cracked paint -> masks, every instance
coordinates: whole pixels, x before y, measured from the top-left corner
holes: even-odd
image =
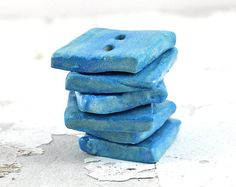
[[[89,158],[84,161],[86,164],[85,169],[89,170],[88,171],[88,176],[100,181],[117,181],[115,182],[127,181],[131,179],[143,179],[158,178],[157,172],[155,164],[147,164],[134,162],[122,161],[113,159],[98,157],[92,157],[94,158]]]
[[[0,110],[1,115],[0,116],[0,144],[6,144],[11,145],[28,148],[34,148],[44,144],[50,143],[52,140],[51,134],[62,134],[66,133],[70,134],[72,133],[76,134],[77,133],[67,130],[63,121],[63,115],[64,110],[62,106],[59,113],[61,113],[62,119],[57,117],[51,116],[49,111],[40,109],[38,111],[33,105],[38,103],[36,102],[32,103],[19,101],[15,102],[5,101],[1,101]],[[47,114],[43,113],[46,111]]]
[[[19,173],[20,171],[20,165],[16,163],[11,163],[13,164],[0,164],[0,178],[2,178],[11,173]]]
[[[18,162],[17,164],[17,157],[22,156],[27,156],[43,154],[43,150],[40,148],[21,148],[14,146],[4,145],[0,145],[0,178],[2,178],[11,173],[19,173],[21,170],[21,166]]]
[[[43,150],[39,148],[21,148],[14,146],[4,145],[0,145],[0,178],[2,178],[11,173],[19,173],[21,170],[21,165],[16,161],[18,156],[28,156],[42,154],[43,152]]]

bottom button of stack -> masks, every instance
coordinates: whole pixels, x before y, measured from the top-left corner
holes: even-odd
[[[180,121],[175,119],[168,119],[164,124],[164,125],[148,138],[140,143],[132,145],[128,144],[123,144],[111,142],[101,139],[91,135],[86,135],[79,139],[79,144],[81,149],[86,152],[90,154],[118,159],[148,163],[154,163],[158,161],[166,151],[173,142],[179,130]]]

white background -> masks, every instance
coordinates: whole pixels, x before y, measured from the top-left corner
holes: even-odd
[[[54,17],[83,16],[99,16],[107,14],[128,13],[135,13],[147,11],[152,11],[175,12],[189,14],[193,15],[197,14],[200,15],[208,13],[217,10],[224,10],[235,9],[236,5],[236,0],[0,0],[0,17],[30,17],[35,16],[39,17],[44,16]]]

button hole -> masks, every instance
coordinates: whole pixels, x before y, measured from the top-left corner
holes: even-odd
[[[112,45],[106,45],[103,49],[106,51],[110,51],[114,49],[114,46]]]
[[[123,34],[119,34],[121,35],[118,35],[114,38],[117,40],[124,40],[126,36]]]

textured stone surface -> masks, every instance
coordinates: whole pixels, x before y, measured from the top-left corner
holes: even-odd
[[[168,49],[174,47],[176,40],[175,34],[173,32],[165,31],[127,31],[106,29],[98,28],[94,28],[85,33],[54,53],[51,60],[52,62],[52,67],[65,70],[88,73],[115,71],[137,73]]]
[[[129,92],[146,90],[155,88],[159,82],[163,80],[165,74],[167,73],[174,63],[177,56],[177,49],[173,48],[164,53],[160,57],[155,60],[140,72],[136,74],[117,73],[95,74],[96,75],[90,74],[83,74],[72,72],[69,73],[66,79],[66,90],[72,90],[77,91],[81,93],[114,93]]]
[[[65,112],[65,123],[68,128],[87,132],[90,131],[98,131],[121,132],[127,132],[134,133],[146,132],[151,130],[155,127],[159,120],[162,121],[162,116],[160,111],[163,106],[159,104],[147,105],[123,112],[116,113],[112,114],[103,114],[105,115],[98,114],[94,114],[86,113],[79,111],[77,106],[75,94],[74,92],[70,92],[68,101],[68,105]],[[169,101],[167,109],[171,111],[170,113],[174,112],[176,108],[175,104]],[[163,124],[158,124],[161,125]]]
[[[132,92],[115,94],[101,95],[86,94],[82,94],[78,92],[75,92],[77,100],[78,107],[80,111],[98,114],[106,114],[124,111],[130,109],[134,108],[138,106],[144,105],[152,103],[160,103],[164,101],[166,99],[167,95],[167,91],[165,86],[163,82],[161,82],[154,90],[150,90],[137,92]]]
[[[81,149],[86,152],[90,154],[118,159],[133,161],[143,162],[148,163],[154,163],[160,160],[160,159],[174,140],[179,130],[180,122],[179,120],[171,119],[167,120],[165,124],[151,136],[149,138],[138,144],[133,145],[129,145],[114,143],[100,139],[90,135],[87,135],[79,139],[79,144]]]

